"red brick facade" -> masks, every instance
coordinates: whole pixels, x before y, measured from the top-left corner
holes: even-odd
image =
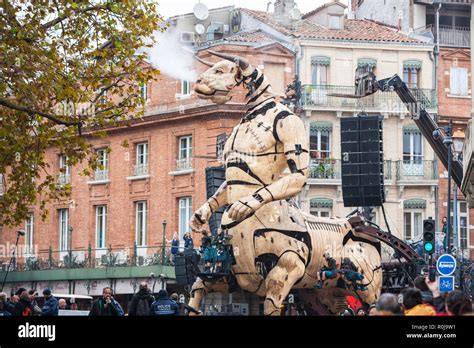
[[[439,118],[439,122],[440,126],[446,126],[451,119],[453,122],[453,131],[460,129],[464,132],[468,122],[471,118],[471,61],[469,49],[451,48],[441,48],[439,57],[438,84]],[[451,89],[451,68],[460,68],[467,69],[467,95],[463,96],[455,95]],[[441,223],[442,218],[447,215],[447,180],[445,177],[446,168],[439,162],[439,205],[439,213],[438,218]],[[474,229],[470,229],[468,225],[469,238],[471,247],[474,245]],[[469,225],[474,224],[474,209],[469,209]],[[458,192],[458,201],[465,201],[465,197],[459,189]],[[470,250],[471,258],[474,258],[474,250]],[[451,192],[451,201],[454,195]],[[453,180],[451,185],[455,185]]]
[[[198,100],[193,93],[188,99],[177,100],[176,95],[181,93],[181,82],[161,74],[158,80],[148,85],[147,116],[140,120],[134,120],[119,128],[109,130],[107,138],[90,140],[96,149],[110,148],[107,184],[90,184],[91,178],[78,175],[85,166],[71,168],[72,195],[69,202],[48,204],[50,214],[46,221],[41,221],[39,207],[32,207],[31,211],[34,215],[34,243],[44,258],[50,246],[54,251],[59,250],[59,218],[58,209],[69,208],[69,224],[73,227],[72,249],[87,249],[89,245],[95,249],[95,206],[107,205],[106,248],[132,248],[135,241],[135,202],[147,201],[148,209],[146,245],[151,246],[162,246],[162,221],[167,220],[167,240],[171,240],[173,233],[178,231],[178,199],[182,197],[192,197],[192,212],[206,201],[205,167],[220,165],[216,158],[216,139],[219,134],[230,132],[244,114],[244,90],[240,87],[231,103],[219,106]],[[294,64],[293,53],[279,44],[273,44],[260,48],[230,45],[213,47],[212,49],[245,56],[256,67],[264,68],[266,63],[279,64],[285,71],[285,83],[289,85],[294,75]],[[185,174],[175,173],[178,154],[178,138],[186,135],[192,135],[192,172]],[[136,157],[136,143],[148,142],[149,178],[131,181]],[[59,152],[50,148],[46,155],[52,169],[59,173]],[[0,233],[0,241],[14,243],[16,228],[4,228]],[[201,52],[203,58],[216,62],[220,59]],[[208,68],[196,61],[196,67],[200,72]],[[200,235],[195,235],[195,245],[199,243]],[[125,140],[129,143],[128,147],[121,146]]]

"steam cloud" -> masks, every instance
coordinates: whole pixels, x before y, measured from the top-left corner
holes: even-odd
[[[159,69],[162,73],[174,78],[194,82],[198,79],[198,73],[194,70],[193,63],[194,63],[193,54],[183,48],[180,39],[179,33],[173,30],[167,30],[164,32],[155,32],[154,35],[156,38],[157,43],[147,52],[151,63],[154,67]]]

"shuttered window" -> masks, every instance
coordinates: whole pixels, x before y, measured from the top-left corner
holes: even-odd
[[[467,96],[468,94],[468,70],[465,68],[451,67],[450,72],[450,94],[454,95]]]

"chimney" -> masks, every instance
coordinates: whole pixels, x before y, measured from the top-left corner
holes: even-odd
[[[359,0],[351,0],[351,11],[355,11],[359,8],[358,7]]]
[[[275,19],[282,20],[288,19],[290,11],[297,6],[294,0],[276,0],[274,4],[274,15]]]

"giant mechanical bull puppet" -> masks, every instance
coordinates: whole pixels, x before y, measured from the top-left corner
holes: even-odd
[[[198,97],[219,104],[229,102],[232,89],[242,84],[248,91],[246,98],[248,110],[228,139],[224,147],[225,169],[225,181],[213,196],[199,208],[191,218],[190,224],[193,231],[200,232],[213,212],[225,205],[229,206],[223,215],[221,228],[229,232],[235,259],[230,276],[212,282],[199,279],[192,286],[190,306],[199,309],[202,298],[209,292],[229,292],[230,277],[234,277],[240,288],[264,297],[264,315],[279,315],[282,303],[292,289],[312,289],[317,282],[317,274],[325,265],[324,254],[329,253],[339,264],[343,258],[349,257],[364,277],[363,284],[368,290],[357,290],[358,299],[372,304],[380,294],[382,281],[380,245],[377,241],[357,234],[346,219],[318,218],[304,213],[290,200],[301,191],[307,181],[309,165],[309,149],[308,138],[302,119],[277,101],[271,91],[269,82],[261,70],[253,68],[246,59],[209,50],[210,54],[226,59],[215,63],[196,58],[211,68],[201,74],[195,85],[195,91]],[[337,291],[335,279],[326,279],[321,290],[314,290],[315,296],[331,297],[332,290]]]

